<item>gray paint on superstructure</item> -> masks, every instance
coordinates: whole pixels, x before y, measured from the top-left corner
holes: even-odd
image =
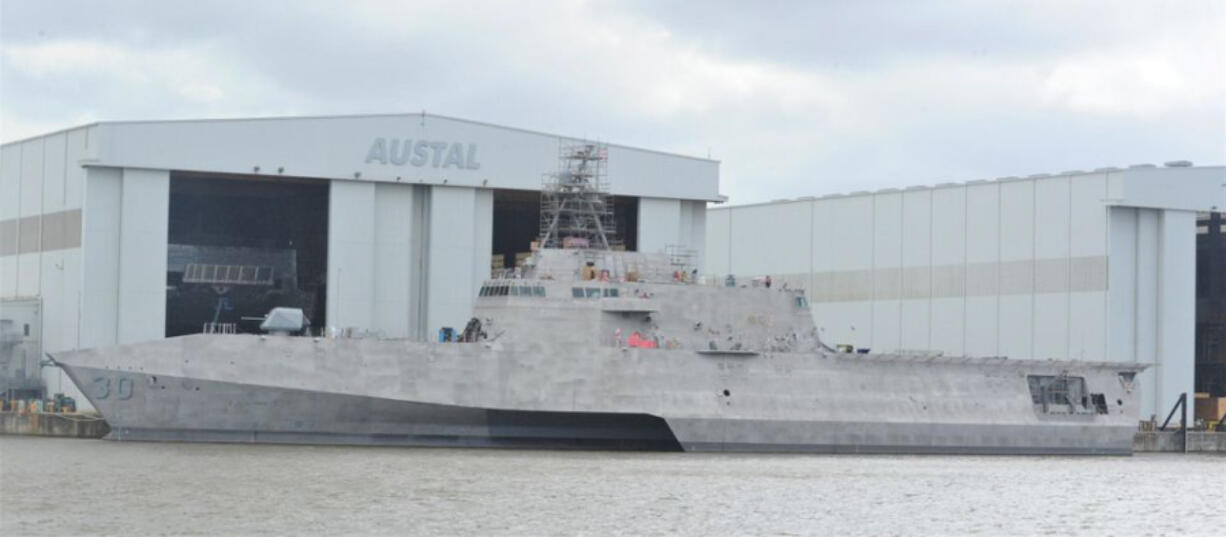
[[[118,432],[145,439],[479,445],[508,445],[509,439],[537,438],[527,445],[619,443],[659,437],[651,427],[608,427],[610,420],[643,425],[658,417],[681,447],[688,450],[761,451],[1128,454],[1139,408],[1139,390],[1121,377],[1145,367],[1119,364],[832,353],[824,349],[798,292],[752,287],[731,288],[670,282],[671,259],[666,256],[607,252],[545,251],[527,279],[487,281],[486,289],[530,289],[524,293],[484,293],[475,310],[490,338],[472,343],[426,343],[403,340],[201,335],[55,355]],[[1038,411],[1027,384],[1027,375],[1082,376],[1088,391],[1105,397],[1104,413],[1084,411],[1051,414]],[[579,267],[589,259],[612,272],[610,282],[578,280]],[[659,341],[659,348],[627,348],[625,339],[633,329]],[[483,412],[514,412],[517,417],[496,430]],[[575,298],[573,288],[601,291]],[[623,281],[632,272],[649,281]],[[605,298],[605,289],[617,289],[619,296]]]

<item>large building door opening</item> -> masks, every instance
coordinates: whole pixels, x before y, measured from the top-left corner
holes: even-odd
[[[513,190],[494,190],[491,273],[496,276],[512,272],[531,252],[532,243],[540,237],[541,193],[537,191]],[[627,251],[637,251],[638,211],[638,198],[629,196],[614,196],[614,215],[617,236]]]
[[[531,253],[531,243],[538,238],[540,219],[540,193],[535,191],[513,190],[496,190],[494,194],[491,272],[496,276],[512,270]]]
[[[167,268],[166,337],[210,331],[257,334],[262,317],[274,306],[302,308],[310,322],[312,331],[318,333],[326,324],[325,313],[329,187],[326,181],[280,177],[242,176],[172,172],[170,185],[169,236]]]
[[[1195,384],[1197,392],[1207,392],[1214,396],[1226,396],[1226,232],[1223,213],[1204,213],[1198,216],[1197,227],[1197,251],[1196,362]]]
[[[627,251],[637,251],[638,215],[639,198],[628,196],[614,196],[614,216],[617,229],[617,235]]]

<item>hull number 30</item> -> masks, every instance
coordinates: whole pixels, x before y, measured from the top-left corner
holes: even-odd
[[[119,378],[114,384],[114,388],[112,391],[112,383],[110,378],[100,376],[93,379],[94,395],[99,399],[107,399],[114,395],[116,400],[127,400],[132,397],[134,384],[132,380],[128,378]]]

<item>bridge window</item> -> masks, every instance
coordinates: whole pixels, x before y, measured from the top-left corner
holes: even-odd
[[[1031,375],[1027,378],[1033,405],[1043,413],[1062,414],[1084,414],[1092,411],[1101,414],[1107,413],[1106,401],[1104,394],[1091,394],[1086,391],[1085,379],[1081,377],[1048,375]]]

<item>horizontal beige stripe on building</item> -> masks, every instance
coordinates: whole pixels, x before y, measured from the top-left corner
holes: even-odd
[[[850,302],[861,301],[1059,293],[1070,292],[1101,292],[1107,289],[1107,256],[1087,256],[1062,258],[983,263],[957,264],[901,268],[895,267],[848,271],[832,271],[812,273],[773,274],[772,278],[778,285],[805,288],[812,302]]]
[[[82,234],[82,213],[80,209],[70,210],[14,219],[0,220],[0,257],[22,254],[59,250],[80,247]]]

